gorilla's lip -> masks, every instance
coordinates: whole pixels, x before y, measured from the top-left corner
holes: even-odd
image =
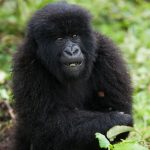
[[[79,61],[77,62],[65,62],[64,65],[68,67],[76,67],[82,65],[82,64],[81,60],[79,63]]]
[[[78,58],[80,57],[71,59],[62,58],[61,61],[62,65],[66,68],[77,68],[83,65],[84,63],[84,57],[82,57]]]
[[[82,69],[84,66],[84,60],[79,60],[81,61],[77,60],[79,61],[68,61],[62,62],[62,68],[63,66],[64,70],[74,72],[82,70]]]

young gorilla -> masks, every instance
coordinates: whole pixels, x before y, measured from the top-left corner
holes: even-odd
[[[131,106],[131,92],[130,79],[123,61],[117,49],[108,38],[96,32],[91,28],[90,21],[90,16],[87,11],[77,6],[64,3],[58,3],[54,4],[50,4],[37,12],[32,18],[28,26],[27,35],[23,44],[14,57],[13,76],[13,90],[16,103],[17,119],[17,124],[14,148],[14,150],[94,150],[98,149],[98,143],[95,138],[95,133],[98,132],[105,134],[112,127],[116,125],[132,125]],[[119,138],[125,138],[128,134],[122,134]]]

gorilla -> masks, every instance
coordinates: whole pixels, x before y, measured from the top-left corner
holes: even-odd
[[[95,133],[99,132],[105,135],[110,128],[116,125],[125,125],[132,126],[132,105],[131,98],[132,90],[130,78],[124,61],[118,49],[111,40],[100,33],[97,33],[91,26],[91,16],[88,11],[76,5],[59,2],[57,3],[49,4],[34,14],[28,24],[26,37],[14,56],[13,67],[13,89],[17,119],[13,148],[15,150],[94,150],[98,149],[98,142],[95,138]],[[118,141],[127,137],[128,133],[119,135],[116,141]]]

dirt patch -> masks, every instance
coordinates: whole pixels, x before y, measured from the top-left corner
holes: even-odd
[[[13,140],[13,129],[11,126],[11,128],[4,130],[6,131],[1,132],[0,139],[0,150],[11,150],[11,148]]]
[[[15,121],[13,120],[15,120],[15,116],[13,110],[13,109],[10,104],[6,101],[0,101],[0,150],[9,150],[13,149],[10,147],[12,147],[13,137],[14,130],[13,129],[13,125]]]
[[[12,139],[8,136],[5,140],[0,143],[0,150],[11,150],[11,144],[12,146],[11,140]]]

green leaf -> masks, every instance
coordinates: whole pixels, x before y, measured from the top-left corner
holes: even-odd
[[[113,150],[149,150],[145,147],[144,147],[141,145],[135,142],[120,142],[122,143],[115,144],[113,148]]]
[[[111,145],[107,138],[102,134],[100,133],[96,133],[95,135],[99,142],[100,149],[101,148],[108,148],[109,150],[110,145]]]
[[[111,141],[113,141],[116,137],[118,135],[125,132],[133,131],[133,128],[128,126],[122,126],[124,125],[120,126],[115,126],[108,130],[107,134],[107,138]]]
[[[5,72],[0,70],[0,84],[3,84],[5,81],[7,76]]]
[[[0,98],[5,99],[7,99],[8,101],[9,97],[8,93],[6,89],[0,89]]]

